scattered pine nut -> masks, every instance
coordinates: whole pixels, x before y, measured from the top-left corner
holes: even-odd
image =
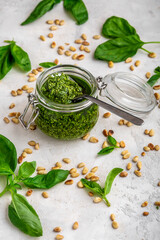
[[[64,50],[65,49],[64,46],[60,45],[59,47],[58,45],[58,49]]]
[[[94,34],[93,39],[97,40],[101,38],[101,36],[99,35],[95,35]]]
[[[95,173],[93,172],[89,172],[85,177],[86,179],[90,179],[91,177],[95,175]]]
[[[32,140],[33,141],[30,141],[29,140],[28,145],[33,146],[37,145],[36,144],[36,142]]]
[[[68,158],[63,158],[62,161],[68,164],[72,161]]]
[[[82,54],[77,56],[77,60],[83,60],[85,56]]]
[[[135,62],[135,66],[138,67],[139,66],[141,62],[138,60]]]
[[[15,106],[14,102],[13,104],[12,102],[9,107],[9,109],[13,109]]]
[[[124,155],[123,154],[123,159],[128,159],[130,157],[131,153],[129,152],[127,153]]]
[[[51,33],[50,32],[47,36],[49,37],[47,38],[53,38],[53,34]]]
[[[79,48],[80,51],[83,51],[85,47],[83,46],[85,45],[81,45]]]
[[[89,140],[89,142],[93,143],[97,143],[99,140],[98,139],[94,137],[90,137]]]
[[[28,157],[27,156],[27,153],[25,152],[24,152],[20,155],[24,158]]]
[[[77,59],[78,54],[73,54],[72,57],[73,60]]]
[[[160,150],[160,146],[159,145],[155,145],[155,148],[153,148],[157,151],[159,151]]]
[[[81,168],[85,166],[85,164],[86,163],[82,162],[78,164],[77,167],[77,168]]]
[[[35,76],[36,75],[39,73],[36,69],[33,69],[32,72]]]
[[[46,192],[42,192],[42,195],[44,198],[48,198],[49,196],[50,195]]]
[[[57,66],[59,62],[59,60],[57,59],[55,59],[54,62]]]
[[[126,124],[127,126],[128,121],[124,119],[123,121],[125,126]]]
[[[87,140],[90,135],[88,132],[87,134],[85,134],[82,138],[83,140]]]
[[[154,95],[156,99],[156,100],[160,100],[160,94],[158,93],[154,93]]]
[[[36,81],[36,77],[30,77],[28,80],[28,82],[32,82]]]
[[[78,172],[77,171],[77,169],[75,168],[71,168],[69,172],[70,174]]]
[[[130,127],[134,125],[132,123],[128,121],[126,125],[128,126],[126,127]]]
[[[84,42],[83,40],[82,45],[87,46],[91,45],[88,43],[90,42],[85,41]]]
[[[55,239],[57,240],[61,240],[65,237],[64,236],[59,234],[57,235],[56,235]]]
[[[16,124],[20,123],[19,122],[19,119],[17,118],[12,118],[12,122]]]
[[[158,186],[160,186],[160,180],[157,185]]]
[[[95,182],[99,180],[99,177],[97,176],[93,176],[89,179],[94,182]]]
[[[148,216],[149,214],[149,212],[143,212],[143,216]]]
[[[160,90],[160,85],[156,85],[152,88],[155,90]]]
[[[64,20],[60,20],[59,25],[62,26],[66,23],[65,22]]]
[[[122,172],[118,175],[121,177],[127,177],[128,175],[129,174],[125,171]]]
[[[42,175],[47,174],[47,171],[45,170],[39,170],[41,171],[37,171],[37,173],[38,175]]]
[[[84,175],[88,173],[88,168],[86,167],[84,167],[82,171],[82,175]]]
[[[34,77],[36,75],[34,73],[30,73],[26,76],[30,77]]]
[[[111,68],[115,67],[114,66],[114,63],[111,61],[108,62],[108,67]]]
[[[109,112],[107,112],[103,114],[104,119],[105,118],[109,118],[111,115],[111,113]]]
[[[145,129],[144,134],[147,135],[149,134],[149,130]]]
[[[61,227],[56,227],[52,230],[55,232],[61,232],[62,231]]]
[[[145,75],[148,80],[151,76],[151,73],[149,72],[148,71]]]
[[[114,132],[113,130],[109,130],[108,133],[109,136],[111,136],[115,133]]]
[[[74,222],[73,226],[71,227],[75,230],[78,229],[79,225],[78,222]]]
[[[71,179],[64,182],[66,183],[64,184],[69,185],[71,185],[75,182]]]
[[[7,117],[3,117],[5,118],[3,119],[6,124],[10,123],[10,121]]]
[[[56,46],[56,42],[54,40],[51,44],[51,48],[55,48]]]
[[[26,192],[26,196],[31,196],[33,191],[34,190],[29,189],[31,190],[29,190]]]
[[[81,36],[81,37],[83,40],[87,40],[87,38],[86,34],[83,33]]]
[[[116,215],[112,214],[110,216],[111,221],[114,221],[115,220],[115,216]]]
[[[37,126],[35,124],[31,124],[29,128],[31,130],[36,130]]]
[[[56,170],[60,168],[58,167],[52,167],[52,170]]]
[[[126,59],[125,62],[125,63],[129,63],[132,62],[132,58],[130,57]]]
[[[142,151],[141,156],[145,156],[145,152],[143,152]]]
[[[141,206],[142,207],[146,207],[148,205],[148,201],[146,201],[142,203]]]
[[[82,39],[78,39],[74,41],[76,42],[74,43],[78,44],[82,44],[83,40]]]
[[[128,163],[126,167],[128,171],[129,170],[132,168],[132,163]]]
[[[108,145],[107,141],[104,141],[102,145],[102,149],[108,147]]]
[[[72,46],[70,46],[69,50],[73,52],[77,51],[76,50],[76,48]]]
[[[71,52],[67,50],[67,51],[64,52],[66,56],[71,56]]]
[[[55,166],[61,168],[62,166],[61,162],[56,162]]]
[[[33,150],[32,152],[32,149],[28,148],[24,148],[26,149],[22,150],[28,154],[32,154]]]
[[[73,178],[77,178],[80,174],[77,172],[75,172],[71,174],[72,179]]]
[[[156,53],[152,52],[148,54],[148,57],[153,58],[157,57],[156,56]]]
[[[119,144],[121,148],[125,148],[125,142],[124,141],[120,141]]]
[[[80,180],[77,184],[78,187],[80,188],[84,188],[84,186]]]
[[[153,129],[152,128],[149,132],[149,135],[150,137],[154,136],[155,133]]]
[[[59,19],[55,19],[54,23],[57,25],[59,25],[60,21]]]
[[[138,170],[141,170],[142,166],[142,162],[140,160],[139,162],[138,160],[137,165]]]
[[[17,91],[17,95],[22,95],[23,91],[22,89],[18,89]]]
[[[141,175],[142,175],[140,171],[136,170],[135,169],[134,173],[136,176],[141,177]]]
[[[105,137],[109,136],[108,135],[108,132],[105,128],[103,131],[104,132],[102,132]]]
[[[93,200],[94,203],[98,203],[102,201],[103,200],[99,197],[95,197]]]
[[[15,97],[16,95],[17,97],[17,91],[13,90],[11,91],[11,95]]]
[[[120,119],[118,123],[120,125],[124,125],[124,120],[122,119]]]
[[[26,92],[28,93],[32,93],[34,89],[34,88],[31,87],[27,89]]]
[[[44,36],[42,35],[40,35],[40,39],[43,41],[45,41],[46,40]]]
[[[10,117],[15,117],[16,116],[16,112],[12,112],[7,115]]]
[[[39,72],[43,72],[44,70],[44,68],[42,67],[38,67],[37,70]]]
[[[22,85],[22,90],[26,91],[27,90],[29,89],[28,85],[24,85],[23,87]]]
[[[84,47],[84,51],[88,53],[90,53],[91,50],[87,47]],[[83,46],[83,45],[82,44],[82,46]]]
[[[134,71],[134,66],[132,64],[130,67],[131,72],[132,71]]]
[[[154,146],[152,143],[149,143],[148,146],[150,149],[150,150],[154,150],[155,147]]]
[[[98,166],[96,166],[92,168],[91,171],[92,172],[94,173],[98,170]]]
[[[91,198],[92,197],[95,195],[91,192],[88,192],[88,194]]]
[[[39,166],[39,168],[38,166],[36,170],[38,171],[45,170],[46,170],[45,167]]]
[[[57,26],[54,26],[54,25],[49,28],[52,32],[53,31],[57,30]]]
[[[63,55],[64,53],[62,49],[58,48],[57,52],[59,55]]]
[[[18,157],[18,162],[19,164],[22,163],[23,159],[23,157],[21,156]]]
[[[114,229],[118,229],[119,225],[116,221],[114,221],[112,222],[112,226]]]
[[[47,20],[46,23],[49,24],[53,24],[54,21],[52,20]]]
[[[153,204],[156,206],[160,206],[160,201],[157,201]]]
[[[123,156],[128,153],[128,150],[125,150],[121,152],[122,157]]]
[[[149,152],[150,150],[151,149],[147,146],[144,146],[143,149],[145,152]]]

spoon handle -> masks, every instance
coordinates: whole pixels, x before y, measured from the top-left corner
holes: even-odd
[[[144,121],[141,119],[137,117],[118,108],[109,104],[98,99],[88,95],[83,95],[83,97],[100,106],[104,108],[105,109],[106,109],[119,116],[133,123],[134,124],[139,126],[143,124]]]

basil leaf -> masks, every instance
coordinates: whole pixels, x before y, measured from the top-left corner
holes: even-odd
[[[48,174],[38,175],[32,178],[28,178],[24,180],[23,179],[23,183],[28,187],[33,188],[45,189],[48,189],[54,186],[59,183],[64,181],[68,176],[69,175],[69,171],[67,170],[63,170],[59,169],[57,170],[53,170],[47,173]]]
[[[127,36],[124,38],[118,38],[111,40],[105,42],[99,45],[96,49],[94,55],[96,59],[98,59],[108,61],[119,62],[124,61],[129,57],[131,57],[135,55],[138,49],[142,47],[144,43],[144,42],[141,41],[138,35],[129,35],[131,36]]]
[[[39,64],[41,66],[45,68],[49,68],[56,65],[54,62],[43,62]]]
[[[39,217],[38,216],[36,212],[33,208],[27,201],[25,197],[19,194],[13,193],[12,196],[12,201],[8,208],[8,214],[9,218],[13,225],[14,225],[18,228],[23,232],[31,236],[36,237],[42,236],[42,228]]]
[[[160,74],[156,74],[152,76],[147,82],[151,87],[155,84],[160,77]]]
[[[98,154],[99,155],[106,155],[112,152],[115,148],[114,146],[108,146],[110,147],[106,147],[99,151]]]
[[[117,142],[116,139],[109,135],[108,137],[108,141],[111,145],[116,146]]]
[[[111,39],[133,35],[137,34],[135,28],[130,25],[128,21],[123,18],[117,17],[118,16],[113,16],[109,18],[108,18],[104,24],[102,30],[102,34],[107,38]]]
[[[20,166],[18,174],[18,179],[22,179],[30,177],[35,171],[36,167],[36,162],[34,161],[30,162],[25,162]]]
[[[77,22],[78,25],[85,23],[88,19],[88,12],[86,7],[83,1],[81,0],[64,0],[64,8],[69,11],[70,11],[73,16]]]
[[[20,185],[16,183],[16,184],[13,185],[14,188],[22,190],[20,189],[22,189],[21,185]]]
[[[154,71],[155,73],[160,74],[160,66],[156,67]]]
[[[119,173],[123,171],[123,169],[119,168],[115,168],[111,170],[108,175],[105,182],[104,192],[104,196],[105,196],[110,192],[112,185],[113,182],[115,178]]]
[[[22,70],[26,72],[30,71],[31,69],[31,63],[28,55],[22,48],[18,46],[14,43],[11,43],[11,53],[15,61],[20,68]]]
[[[89,181],[85,179],[81,179],[82,184],[87,188],[91,190],[95,193],[101,196],[104,194],[103,190],[99,184],[95,182]]]
[[[5,176],[9,175],[13,175],[14,173],[11,169],[7,163],[0,163],[0,175],[7,175]]]
[[[16,149],[13,143],[8,139],[2,135],[0,135],[0,166],[8,165],[9,168],[14,172],[16,168],[17,164],[17,154]]]
[[[62,0],[42,0],[35,8],[27,19],[22,23],[21,24],[21,25],[25,25],[30,23],[36,20],[41,17],[47,12],[51,10],[54,6],[56,4],[60,2]]]
[[[0,80],[4,78],[4,77],[11,69],[13,65],[14,61],[14,60],[11,54],[11,50],[10,45],[6,45],[8,46],[4,46],[0,47]]]

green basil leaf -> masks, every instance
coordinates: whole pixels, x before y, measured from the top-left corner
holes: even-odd
[[[95,58],[98,59],[108,61],[119,62],[124,61],[129,57],[131,57],[135,55],[138,49],[142,47],[144,43],[145,42],[142,42],[138,36],[139,35],[131,35],[124,38],[118,38],[111,40],[105,42],[99,45],[96,49],[94,55]]]
[[[21,179],[27,178],[31,176],[35,171],[36,167],[36,161],[31,161],[33,162],[25,162],[20,166],[18,174],[18,178]]]
[[[85,23],[88,19],[88,12],[86,7],[83,1],[81,0],[64,0],[64,8],[69,11],[70,11],[73,16],[79,25]]]
[[[0,163],[0,175],[7,175],[5,176],[9,175],[13,175],[14,173],[9,166],[9,164],[5,163]]]
[[[115,148],[114,146],[108,146],[110,147],[106,147],[99,151],[98,154],[99,155],[106,155],[112,152]]]
[[[28,187],[33,188],[45,189],[48,189],[54,186],[59,183],[65,181],[69,174],[69,171],[67,170],[57,169],[59,170],[53,170],[47,173],[48,174],[38,175],[32,178],[28,178],[24,180],[23,179],[23,183]]]
[[[4,165],[8,165],[13,172],[15,171],[17,164],[17,154],[16,149],[13,143],[8,139],[2,135],[0,135],[0,166],[6,164]]]
[[[128,21],[123,18],[117,17],[118,16],[113,16],[109,18],[108,18],[104,24],[102,29],[102,33],[105,37],[110,39],[119,38],[131,35],[133,35],[137,34],[135,28],[130,25]]]
[[[49,68],[56,65],[54,62],[43,62],[39,64],[41,66],[45,68]]]
[[[30,23],[38,19],[43,16],[46,12],[50,11],[54,6],[56,4],[60,2],[62,0],[42,0],[35,8],[27,19],[22,23],[21,24],[21,25],[25,25]]]
[[[104,192],[100,185],[98,183],[86,180],[87,179],[81,179],[82,184],[87,188],[91,190],[95,193],[101,196],[105,193]]]
[[[108,175],[105,182],[104,192],[104,196],[105,196],[110,192],[112,185],[113,182],[115,178],[119,173],[123,171],[123,169],[119,168],[115,168],[111,170]]]
[[[42,228],[40,220],[36,212],[33,208],[27,201],[25,197],[19,194],[13,193],[12,196],[12,201],[8,209],[8,214],[9,218],[13,225],[14,225],[18,228],[23,232],[31,236],[36,237],[42,236]]]
[[[111,145],[116,146],[117,142],[116,139],[109,135],[108,137],[108,141]]]
[[[13,185],[14,188],[22,190],[20,189],[22,189],[21,185],[16,183],[16,184]]]
[[[28,54],[20,47],[14,43],[12,43],[11,46],[11,53],[15,61],[20,68],[22,70],[26,72],[30,71],[31,69],[31,64]]]
[[[10,45],[6,45],[8,46],[4,46],[0,47],[0,80],[4,78],[4,77],[11,69],[13,65],[14,61],[14,60],[11,54],[11,50]]]
[[[160,74],[156,74],[152,76],[147,82],[151,87],[155,84],[160,77]]]
[[[155,73],[160,74],[160,66],[156,67],[154,71]]]

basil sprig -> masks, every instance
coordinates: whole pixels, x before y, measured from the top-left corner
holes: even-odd
[[[88,19],[88,12],[86,7],[83,1],[81,0],[63,0],[64,2],[64,8],[71,13],[77,22],[77,24],[81,24],[85,23]],[[33,22],[41,17],[47,12],[51,10],[57,4],[61,2],[61,0],[42,0],[35,8],[29,16],[25,21],[21,23],[21,25],[25,25]]]
[[[43,63],[39,63],[39,65],[45,68],[49,68],[53,66],[55,66],[57,65],[53,62],[41,62]]]
[[[123,171],[123,169],[119,168],[115,168],[111,170],[108,175],[106,179],[104,188],[101,187],[98,183],[86,180],[87,179],[81,179],[82,184],[88,189],[97,194],[104,200],[108,207],[110,206],[110,203],[106,197],[106,195],[110,193],[113,182],[115,178],[119,173]]]
[[[0,194],[1,198],[7,191],[11,192],[12,199],[11,203],[8,208],[8,214],[9,218],[13,225],[14,225],[18,228],[23,232],[31,236],[37,237],[42,236],[43,232],[40,220],[37,213],[29,203],[25,197],[17,193],[17,189],[21,189],[23,187],[18,183],[22,183],[29,187],[43,189],[48,189],[65,180],[69,176],[69,171],[60,169],[58,170],[53,170],[49,172],[45,175],[39,175],[32,178],[30,176],[35,172],[36,166],[36,161],[30,162],[24,162],[19,168],[17,177],[14,172],[16,168],[17,164],[17,154],[16,149],[13,143],[8,139],[2,135],[0,135],[0,175],[5,175],[7,178],[7,182],[6,186]]]
[[[135,28],[130,25],[126,19],[115,16],[113,16],[106,20],[106,21],[103,26],[102,31],[102,33],[105,37],[111,39],[99,45],[96,49],[94,54],[94,58],[106,61],[120,62],[125,60],[129,57],[130,57],[134,56],[137,52],[139,48],[149,53],[152,53],[141,47],[145,44],[156,43],[160,43],[160,42],[143,42],[140,38],[135,29]]]
[[[156,69],[155,67],[154,73],[155,73],[147,82],[151,87],[155,84],[160,77],[160,67],[159,65]]]
[[[5,42],[9,44],[10,45],[0,47],[0,80],[4,78],[4,77],[11,69],[14,63],[16,63],[21,70],[27,72],[31,70],[31,65],[30,60],[28,55],[22,48],[17,45],[15,41],[10,41],[6,40],[8,41],[3,41]]]
[[[116,146],[117,142],[116,139],[111,136],[108,136],[107,141],[108,139],[108,142],[111,146],[106,147],[102,149],[98,152],[98,155],[106,155],[112,152],[115,148],[119,148],[120,147]]]

